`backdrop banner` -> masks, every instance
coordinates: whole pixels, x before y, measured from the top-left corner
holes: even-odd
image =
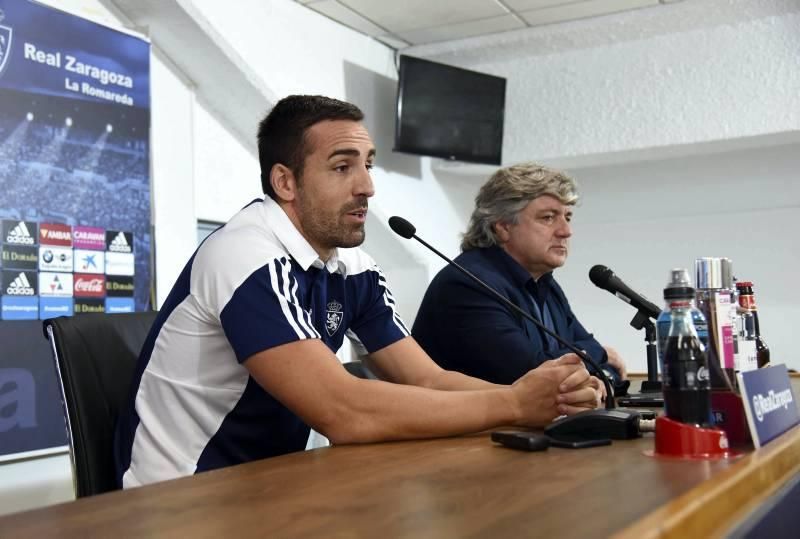
[[[149,154],[150,103],[149,86],[150,45],[146,40],[28,0],[0,0],[0,279],[0,456],[65,445],[64,420],[55,384],[55,368],[39,322],[32,321],[91,312],[126,312],[149,309],[151,281],[151,228]],[[41,399],[56,399],[50,405]]]

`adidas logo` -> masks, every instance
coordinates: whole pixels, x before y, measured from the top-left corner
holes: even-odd
[[[24,221],[20,221],[8,234],[6,239],[6,243],[12,244],[29,245],[34,245],[34,240],[29,231]]]
[[[116,237],[110,242],[109,246],[109,250],[115,252],[122,252],[129,253],[131,252],[131,248],[126,238],[124,233],[120,231]]]
[[[15,295],[32,296],[36,293],[24,272],[20,272],[19,274],[9,285],[6,292],[9,295]]]

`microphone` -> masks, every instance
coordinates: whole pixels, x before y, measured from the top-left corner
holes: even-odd
[[[608,267],[601,265],[594,265],[589,272],[589,278],[593,284],[602,289],[606,290],[654,320],[660,315],[661,309],[642,295],[636,292],[629,287],[620,279]]]
[[[605,374],[594,361],[586,353],[564,339],[489,285],[462,266],[439,251],[416,235],[416,228],[408,221],[398,216],[391,216],[388,222],[391,229],[400,236],[406,239],[415,239],[448,263],[455,267],[495,297],[558,341],[561,344],[580,357],[586,366],[590,368],[604,383],[607,395],[606,400],[606,409],[610,410],[615,408],[613,392],[610,382]]]

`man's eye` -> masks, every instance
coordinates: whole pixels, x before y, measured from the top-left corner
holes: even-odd
[[[334,167],[334,169],[337,172],[343,173],[347,171],[349,167],[345,164],[344,164]]]
[[[374,166],[374,163],[366,163],[366,169],[369,171],[373,170]]]

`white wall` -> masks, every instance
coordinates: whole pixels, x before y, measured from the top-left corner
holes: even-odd
[[[646,371],[643,337],[627,326],[634,311],[587,281],[588,268],[604,263],[658,304],[670,267],[691,267],[696,256],[731,256],[737,277],[755,281],[763,330],[777,360],[800,369],[800,359],[792,356],[791,335],[785,322],[800,317],[800,297],[792,284],[798,261],[798,240],[793,236],[800,224],[800,193],[797,181],[800,113],[800,3],[782,1],[698,0],[638,10],[623,14],[441,44],[415,47],[402,52],[508,77],[504,163],[535,160],[573,172],[582,187],[583,203],[576,213],[572,253],[566,267],[556,272],[580,318],[603,341],[618,347],[634,371]],[[473,207],[470,198],[492,171],[489,167],[434,165],[437,179],[463,220]]]
[[[627,325],[634,314],[633,309],[590,283],[587,278],[589,268],[595,264],[607,265],[632,286],[660,305],[669,270],[674,267],[686,267],[693,273],[694,259],[701,256],[729,256],[733,261],[734,273],[740,280],[753,280],[760,311],[762,332],[772,349],[773,361],[786,363],[789,367],[800,368],[800,359],[793,352],[793,335],[787,322],[800,317],[800,289],[793,285],[800,262],[800,242],[796,236],[800,219],[800,184],[796,180],[800,166],[800,146],[796,144],[632,164],[586,168],[572,171],[581,183],[584,201],[576,212],[572,255],[566,267],[557,273],[583,322],[604,342],[617,345],[636,371],[646,371],[643,337]]]
[[[31,458],[0,464],[0,515],[21,511],[37,507],[69,501],[74,499],[71,468],[68,454],[63,453],[54,455]]]
[[[646,372],[644,334],[630,328],[629,323],[636,311],[588,281],[588,270],[597,263],[608,266],[627,283],[659,305],[670,268],[685,267],[693,274],[694,259],[701,256],[727,256],[733,260],[734,274],[741,280],[753,280],[765,338],[772,349],[774,360],[800,370],[800,359],[792,353],[793,336],[784,321],[800,318],[800,289],[792,285],[800,262],[800,242],[795,235],[800,225],[800,144],[760,146],[753,141],[752,148],[618,164],[566,169],[578,182],[582,198],[575,212],[569,260],[556,274],[581,322],[602,342],[618,348],[634,372]],[[452,195],[457,215],[468,215],[472,208],[472,198],[486,178],[481,174],[469,174],[469,167],[454,174],[449,167],[438,173],[438,179]]]
[[[430,159],[392,153],[396,83],[395,52],[377,41],[355,32],[293,2],[279,1],[242,0],[234,11],[227,4],[209,0],[195,0],[194,4],[225,38],[238,55],[262,76],[272,92],[280,96],[296,93],[321,94],[357,103],[366,113],[365,122],[375,141],[378,153],[374,177],[377,194],[370,202],[372,210],[365,248],[384,268],[394,288],[401,312],[408,323],[412,322],[426,285],[432,275],[441,265],[439,259],[390,233],[386,224],[388,216],[400,214],[415,222],[421,234],[453,254],[457,245],[447,231],[460,228],[462,223],[430,170]],[[195,108],[195,177],[196,215],[201,219],[224,221],[245,204],[261,194],[257,157],[250,154],[225,132],[224,125],[201,105]],[[257,123],[266,111],[254,111],[253,137]],[[161,280],[159,290],[166,284]]]
[[[496,35],[405,49],[405,53],[508,77],[504,161],[510,163],[533,158],[549,161],[571,157],[599,155],[653,149],[665,147],[797,131],[800,121],[800,2],[782,0],[692,0],[607,16]]]

